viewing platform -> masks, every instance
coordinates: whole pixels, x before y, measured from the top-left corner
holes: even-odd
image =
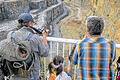
[[[63,57],[64,57],[65,61],[64,66],[64,70],[68,67],[70,66],[70,61],[69,63],[68,57],[72,49],[74,43],[81,40],[86,33],[85,30],[85,22],[84,22],[87,16],[94,15],[101,16],[104,20],[105,24],[105,28],[103,33],[102,35],[107,38],[115,41],[116,43],[116,51],[117,55],[116,56],[116,61],[120,54],[120,9],[120,0],[75,0],[65,0],[61,3],[58,3],[57,0],[0,0],[0,40],[4,39],[7,33],[15,28],[16,28],[17,23],[17,19],[18,15],[24,12],[29,12],[34,18],[36,22],[35,26],[33,27],[41,28],[41,26],[47,25],[47,28],[50,29],[50,33],[51,33],[47,39],[50,47],[49,56],[45,58],[41,58],[43,63],[41,71],[43,80],[46,80],[47,76],[48,64],[52,60],[54,56],[59,55]],[[73,77],[73,80],[76,80],[76,65],[74,68],[74,72],[72,73]],[[117,66],[115,61],[113,65],[115,71]]]

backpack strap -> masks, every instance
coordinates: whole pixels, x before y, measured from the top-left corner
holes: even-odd
[[[25,40],[30,40],[30,37],[31,39],[34,34],[32,33],[30,33]]]
[[[17,43],[17,41],[15,39],[15,33],[13,31],[11,34],[11,41]],[[34,34],[32,33],[30,33],[25,40],[30,40],[30,37],[31,39]]]
[[[11,41],[13,42],[17,42],[15,39],[15,33],[13,31],[11,34]]]

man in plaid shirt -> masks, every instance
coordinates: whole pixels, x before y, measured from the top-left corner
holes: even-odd
[[[112,64],[115,58],[115,45],[114,41],[109,40],[103,37],[101,37],[101,33],[102,33],[104,27],[104,23],[102,19],[97,16],[89,16],[86,21],[87,31],[87,37],[81,41],[78,41],[78,42],[74,44],[73,49],[69,57],[71,62],[75,65],[77,65],[77,80],[112,80],[114,79],[114,75],[112,67]]]

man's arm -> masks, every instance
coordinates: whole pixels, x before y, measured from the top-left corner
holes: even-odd
[[[38,53],[40,56],[44,57],[48,56],[49,51],[49,47],[47,43],[47,39],[44,44],[43,42],[43,38],[36,34],[31,38],[30,42],[31,40],[31,45],[32,51]]]
[[[75,72],[74,71],[74,65],[78,64],[77,63],[77,58],[78,60],[77,56],[78,58],[76,51],[77,43],[75,43],[71,52],[69,56],[70,64],[70,66],[71,67],[67,68],[67,73]]]
[[[116,56],[116,45],[114,41],[111,41],[112,52],[111,56],[112,54],[113,62],[115,60]]]
[[[42,41],[44,45],[48,45],[46,37],[48,35],[48,31],[50,30],[46,30],[42,32]]]
[[[77,45],[77,43],[75,43],[69,57],[70,62],[74,64],[75,66],[77,64],[78,54],[76,49]]]

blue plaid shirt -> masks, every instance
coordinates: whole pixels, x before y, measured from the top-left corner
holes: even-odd
[[[111,80],[115,79],[112,77],[114,76],[112,66],[112,62],[114,61],[115,57],[115,44],[114,42],[104,38],[100,37],[91,37],[93,38],[88,38],[78,42],[75,45],[74,43],[73,49],[70,55],[70,59],[74,65],[77,65],[77,80]]]

